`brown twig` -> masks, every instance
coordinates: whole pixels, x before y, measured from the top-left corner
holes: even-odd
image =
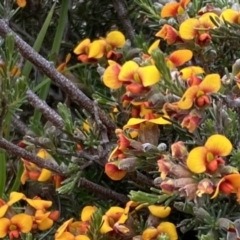
[[[127,37],[132,41],[130,42],[134,42],[135,38],[135,32],[130,20],[128,16],[128,12],[125,6],[124,5],[125,1],[123,0],[112,0],[114,8],[115,8],[116,12],[118,15],[119,19],[121,22],[127,35]]]
[[[84,179],[86,178],[81,178],[80,181],[80,187],[82,187],[86,189],[91,190],[91,192],[93,192],[97,194],[101,197],[104,197],[104,199],[111,199],[115,201],[121,202],[122,204],[126,204],[129,200],[129,199],[126,195],[120,194],[116,192],[111,190],[89,181],[90,180]]]
[[[30,90],[27,90],[26,95],[29,103],[34,107],[40,111],[46,119],[50,121],[53,125],[60,129],[63,128],[64,124],[62,118],[51,108],[47,105],[45,101],[41,100],[35,93]]]
[[[0,138],[0,148],[4,149],[11,154],[18,156],[27,160],[30,162],[31,162],[42,168],[48,169],[56,173],[61,176],[64,176],[63,172],[64,172],[62,168],[59,166],[50,162],[51,161],[45,161],[32,153],[27,151],[26,150],[15,145],[5,139],[1,137]]]
[[[4,20],[0,18],[0,35],[5,38],[8,34],[12,34],[15,40],[15,44],[22,56],[28,60],[33,64],[47,76],[52,80],[62,89],[68,94],[70,98],[80,106],[87,110],[90,114],[94,115],[94,109],[93,102],[79,89],[70,81],[64,76],[56,70],[52,63],[49,62],[39,54],[30,46],[24,41],[15,33],[9,28],[8,23]],[[104,125],[106,125],[111,133],[114,133],[116,126],[109,116],[103,111],[99,108],[99,116]]]
[[[28,131],[28,127],[20,120],[16,117],[13,117],[12,122],[12,126],[15,130],[19,132],[23,135],[25,135]]]
[[[102,165],[100,161],[99,163],[99,156],[97,155],[92,155],[88,153],[85,151],[80,151],[73,153],[69,152],[68,150],[57,148],[56,150],[59,154],[69,156],[74,156],[78,158],[82,158],[90,161],[96,162],[101,165]]]

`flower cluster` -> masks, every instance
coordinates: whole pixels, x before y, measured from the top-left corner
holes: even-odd
[[[239,216],[240,212],[239,133],[239,121],[240,57],[239,52],[231,52],[232,62],[226,63],[225,53],[233,42],[239,39],[240,20],[240,5],[222,9],[209,4],[193,13],[190,9],[195,5],[189,0],[180,0],[165,4],[159,13],[161,28],[155,31],[154,43],[134,48],[130,45],[122,32],[115,30],[97,39],[83,39],[73,50],[77,60],[90,65],[92,69],[97,66],[101,76],[100,85],[106,87],[107,97],[103,98],[104,108],[111,106],[115,110],[109,114],[116,122],[117,127],[113,139],[104,126],[104,131],[96,130],[102,123],[97,111],[94,121],[89,116],[78,130],[78,123],[71,122],[70,111],[66,111],[64,124],[70,126],[68,146],[71,151],[78,150],[72,155],[71,164],[76,166],[77,177],[71,176],[67,186],[72,189],[81,178],[85,180],[83,159],[88,161],[86,167],[93,162],[103,166],[107,177],[114,181],[121,181],[125,184],[134,177],[138,178],[135,185],[144,191],[131,191],[129,196],[118,206],[106,207],[103,214],[99,206],[85,206],[76,222],[73,217],[64,222],[55,233],[55,240],[74,239],[91,240],[92,235],[116,239],[128,239],[151,240],[162,239],[175,240],[180,239],[186,232],[191,231],[201,239],[240,239]],[[36,229],[43,230],[51,228],[59,213],[47,210],[53,203],[36,198],[30,200],[22,193],[12,192],[8,202],[0,200],[0,237],[18,238],[20,233],[27,233]],[[22,158],[24,170],[21,177],[21,183],[25,184],[27,180],[43,182],[53,180],[56,188],[60,186],[62,179],[57,175]],[[28,203],[24,213],[15,213],[12,205],[21,199]],[[42,147],[36,154],[45,161],[55,162],[54,158]],[[57,67],[57,71],[64,74],[71,57],[69,53],[64,62]],[[102,156],[96,154],[100,148],[106,150]],[[25,1],[16,1],[20,7],[25,7]],[[13,76],[20,74],[15,67],[12,72]],[[165,51],[160,50],[162,41],[166,46]],[[27,224],[23,226],[20,221],[21,217]],[[111,149],[107,160],[105,153]],[[69,169],[70,174],[75,170]],[[172,25],[170,19],[174,20]]]
[[[49,211],[48,208],[52,207],[52,202],[50,201],[43,200],[38,197],[34,197],[33,199],[27,198],[23,193],[17,192],[11,192],[9,200],[7,202],[0,198],[0,237],[3,238],[8,235],[9,239],[19,239],[21,233],[25,233],[24,234],[38,230],[44,231],[50,229],[53,225],[55,221],[59,219],[59,211]],[[26,207],[21,209],[25,211],[18,211],[19,207],[15,209],[14,204],[20,201],[21,199],[27,203]]]
[[[61,177],[57,175],[52,173],[50,170],[38,167],[37,165],[22,158],[24,170],[21,176],[21,183],[24,184],[25,184],[28,179],[41,182],[45,182],[51,180],[53,181],[54,185],[56,188],[60,187],[62,179]],[[55,161],[53,157],[44,149],[40,149],[37,153],[36,155],[45,161],[47,161],[55,163]]]
[[[175,225],[172,223],[165,220],[169,215],[171,211],[170,207],[159,206],[155,205],[149,205],[144,204],[140,205],[133,201],[129,201],[124,208],[116,206],[111,207],[102,217],[99,232],[100,234],[104,234],[106,236],[121,236],[130,237],[136,235],[136,227],[134,227],[134,224],[137,220],[135,215],[136,211],[144,207],[147,207],[149,212],[149,219],[152,216],[156,217],[154,225],[150,224],[148,226],[142,233],[139,237],[144,240],[152,240],[158,237],[166,237],[167,239],[176,240],[177,238],[177,233]],[[97,209],[95,206],[85,206],[81,213],[80,221],[73,221],[73,218],[70,219],[63,223],[58,229],[55,235],[55,239],[57,240],[69,238],[70,239],[80,239],[87,240],[91,239],[88,236],[93,219],[93,215],[96,213]],[[130,213],[130,208],[135,208],[135,210]]]

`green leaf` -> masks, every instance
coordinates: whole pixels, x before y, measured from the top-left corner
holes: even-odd
[[[50,57],[49,61],[51,61],[55,62],[54,56],[59,53],[60,48],[62,39],[68,16],[68,10],[69,0],[64,0],[66,1],[62,1],[61,9],[59,14],[60,18],[59,19],[57,28],[53,43],[52,48],[50,53]],[[44,100],[46,99],[48,94],[51,82],[52,81],[48,78],[46,78],[43,80],[45,83],[42,87],[39,92],[39,97]],[[33,122],[39,122],[41,118],[42,115],[40,111],[38,110],[36,110],[34,111]]]
[[[57,3],[54,3],[48,14],[48,15],[41,29],[35,42],[33,46],[33,49],[38,52],[40,52],[39,51],[41,47],[46,34],[49,26],[51,22],[54,11],[56,4]],[[22,72],[23,75],[27,78],[28,78],[33,66],[33,64],[28,61],[27,61],[24,66]]]

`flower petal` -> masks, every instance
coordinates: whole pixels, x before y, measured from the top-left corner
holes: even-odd
[[[26,200],[28,204],[37,210],[40,210],[50,208],[48,207],[52,206],[52,201],[48,201],[39,199],[31,199],[27,198],[24,200]]]
[[[5,205],[1,206],[0,209],[0,218],[4,216],[6,213],[9,207],[6,203]]]
[[[24,198],[26,196],[22,193],[18,192],[11,192],[10,196],[10,200],[8,202],[9,207],[10,206],[15,203]]]
[[[192,76],[190,75],[195,75],[204,73],[204,69],[198,66],[191,66],[184,68],[180,70],[181,78],[183,80],[187,80]]]
[[[20,180],[23,185],[24,185],[29,178],[28,172],[25,166],[26,165],[23,165],[24,169],[22,175],[21,174],[21,179]]]
[[[200,24],[199,20],[194,18],[191,18],[186,20],[180,25],[179,29],[179,33],[181,38],[185,40],[191,40],[195,38],[197,30],[195,30],[199,25]]]
[[[86,38],[88,39],[85,39],[78,44],[76,48],[75,48],[73,52],[78,55],[83,53],[87,54],[87,49],[89,46],[91,41],[89,40],[91,39]]]
[[[148,122],[155,123],[156,124],[163,125],[172,124],[171,121],[169,121],[166,119],[165,118],[170,118],[166,116],[165,115],[163,119],[163,117],[161,117],[154,119],[148,120]]]
[[[62,237],[62,235],[69,225],[73,222],[73,218],[72,218],[68,220],[63,223],[57,230],[55,234],[55,238],[58,239],[61,235]]]
[[[212,28],[216,27],[212,21],[211,18],[216,19],[214,18],[219,18],[218,15],[212,12],[208,13],[203,14],[199,19],[200,25],[200,26],[206,28],[206,30],[212,29]]]
[[[26,0],[18,0],[16,1],[18,6],[22,8],[26,6],[27,3]]]
[[[166,40],[169,45],[174,43],[179,39],[180,39],[178,31],[171,26],[167,24],[165,24],[162,28],[155,36],[156,36],[160,37]]]
[[[212,197],[210,198],[212,199],[217,197],[219,193],[220,184],[225,181],[226,181],[223,177],[217,184],[216,189]]]
[[[104,234],[109,232],[114,230],[113,229],[110,225],[109,220],[108,222],[108,218],[105,214],[102,218],[103,223],[101,227],[100,231],[103,235]]]
[[[97,207],[93,206],[88,206],[84,207],[81,213],[81,221],[85,222],[90,220],[92,216],[97,209]]]
[[[11,221],[7,218],[1,218],[0,221],[0,237],[1,239],[5,237],[6,236],[8,231],[8,227],[11,225]]]
[[[56,237],[55,235],[55,240],[75,240],[75,237],[72,233],[68,232],[63,232],[60,236]]]
[[[210,136],[207,140],[205,144],[206,149],[212,153],[216,156],[225,156],[229,155],[232,150],[232,145],[230,141],[224,136],[222,135],[217,134]]]
[[[123,130],[128,129],[126,128],[131,128],[131,126],[138,125],[144,122],[146,122],[146,119],[134,118],[130,118],[126,124],[123,128]]]
[[[125,36],[119,31],[111,31],[111,32],[107,34],[106,39],[107,43],[111,45],[114,48],[120,48],[124,46],[126,41],[125,38]]]
[[[178,8],[180,4],[176,2],[172,2],[174,3],[169,3],[164,6],[161,11],[161,18],[163,18],[175,16],[178,14]]]
[[[94,41],[90,44],[89,49],[88,57],[91,58],[99,59],[100,58],[104,55],[104,51],[106,43],[105,40],[96,40]]]
[[[228,22],[233,23],[238,23],[238,21],[237,21],[239,16],[240,16],[239,12],[232,9],[227,9],[223,11],[220,17],[222,19],[223,19]]]
[[[118,214],[120,213],[124,213],[124,210],[126,209],[119,207],[117,207],[113,206],[115,207],[110,207],[110,208],[105,214],[105,215],[110,216],[115,218],[120,215]]]
[[[155,40],[151,46],[150,46],[148,50],[148,54],[151,54],[153,50],[157,49],[159,46],[160,40],[156,40],[156,42]]]
[[[167,218],[165,217],[169,216],[170,212],[171,212],[171,208],[169,207],[155,205],[152,205],[148,206],[148,208],[152,215],[153,215],[160,218]]]
[[[119,161],[115,161],[113,162],[109,162],[106,164],[105,165],[105,172],[109,178],[111,178],[113,180],[118,181],[124,178],[127,173],[128,172],[124,170],[120,170],[118,167],[118,165]]]
[[[189,169],[190,170],[195,173],[202,173],[206,171],[206,159],[207,149],[204,147],[197,147],[193,149],[192,149],[189,154],[186,162]]]
[[[53,221],[53,220],[49,218],[46,218],[42,220],[38,225],[38,229],[42,231],[44,231],[51,228],[52,227],[54,222]]]
[[[147,228],[142,234],[142,239],[144,240],[148,240],[155,239],[158,235],[158,230],[154,228]]]
[[[224,175],[224,179],[230,183],[235,189],[240,187],[240,174],[230,174],[225,176]]]
[[[130,81],[134,80],[133,77],[134,73],[136,73],[139,67],[137,63],[133,61],[128,61],[126,62],[125,62],[121,69],[120,73],[119,74],[119,80],[122,81]]]
[[[208,74],[200,84],[199,86],[201,90],[202,90],[206,93],[214,93],[218,92],[221,87],[221,80],[219,74]]]
[[[172,223],[168,222],[162,222],[157,228],[158,232],[161,233],[165,233],[168,237],[168,238],[172,240],[176,240],[178,239],[178,235],[176,230],[176,226]]]
[[[27,233],[31,231],[33,223],[33,217],[29,215],[22,213],[15,215],[11,218],[11,224],[16,225],[17,225],[21,232],[23,233]]]
[[[48,170],[43,168],[41,171],[41,173],[38,178],[37,180],[40,182],[44,182],[50,179],[52,175],[52,172]]]
[[[152,65],[150,66],[140,67],[138,70],[138,72],[140,76],[143,86],[145,87],[153,85],[159,81],[161,76],[160,73],[156,67],[157,66]]]
[[[117,89],[121,87],[122,86],[122,82],[119,79],[119,75],[121,68],[121,66],[115,62],[113,61],[109,61],[110,63],[110,65],[108,66],[104,72],[103,77],[103,81],[106,86],[112,89]]]
[[[184,50],[186,49],[182,50],[178,50],[173,52],[168,58],[169,62],[170,60],[171,62],[174,66],[174,67],[178,67],[182,65],[191,59],[193,55],[192,51],[188,50]]]
[[[188,88],[181,99],[178,103],[178,107],[181,109],[185,110],[186,109],[190,109],[192,106],[197,93],[199,89],[199,87],[197,86],[193,86],[189,88]]]
[[[53,160],[53,157],[44,149],[40,149],[37,154],[37,156],[43,159],[44,160]]]
[[[75,236],[75,239],[73,240],[90,240],[90,238],[85,235],[79,235]]]

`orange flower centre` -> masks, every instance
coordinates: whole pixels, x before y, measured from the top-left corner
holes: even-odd
[[[33,180],[37,180],[39,178],[40,174],[40,172],[38,171],[30,171],[29,173],[28,171],[29,178]]]
[[[202,79],[193,74],[192,74],[189,80],[188,79],[189,86],[199,85],[201,83]]]
[[[12,239],[18,239],[19,237],[19,232],[17,230],[13,230],[9,232],[9,238]]]
[[[145,89],[143,85],[139,83],[132,83],[128,85],[127,84],[126,90],[131,93],[134,94],[138,94],[142,93]]]
[[[207,95],[203,95],[199,97],[198,96],[195,102],[198,107],[203,107],[207,106],[210,102],[210,99]]]
[[[211,39],[211,36],[207,33],[203,33],[199,34],[199,35],[197,39],[197,43],[201,46],[208,45]]]
[[[232,193],[234,189],[230,182],[226,181],[226,182],[221,183],[219,188],[220,190],[221,191],[226,194],[231,194]]]

